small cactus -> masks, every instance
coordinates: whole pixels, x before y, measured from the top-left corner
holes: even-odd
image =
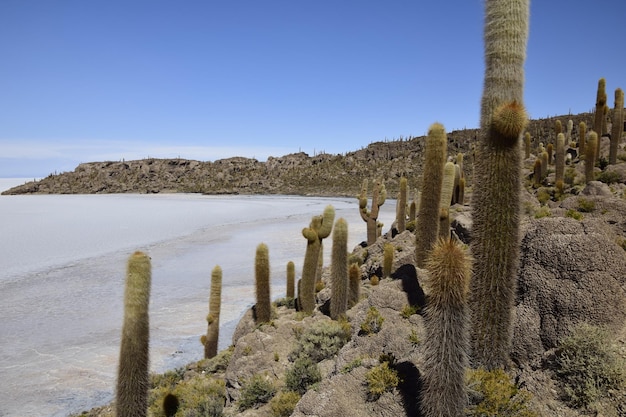
[[[256,247],[255,266],[256,298],[255,313],[255,320],[256,324],[267,323],[271,320],[270,282],[270,271],[269,250],[266,244],[262,243]]]
[[[579,128],[578,132],[579,136],[579,155],[584,155],[585,153],[585,144],[586,140],[587,128],[586,123],[582,120],[579,124]]]
[[[526,159],[530,158],[531,146],[531,136],[529,132],[526,132],[524,136],[525,150],[525,159]]]
[[[587,184],[595,179],[594,172],[594,168],[596,157],[595,155],[597,147],[596,145],[599,140],[597,133],[593,131],[590,131],[588,137],[585,155],[585,180]]]
[[[456,170],[455,165],[451,162],[447,162],[444,166],[444,174],[443,178],[439,209],[439,238],[445,238],[450,236],[450,221],[449,210],[454,192],[454,186]]]
[[[348,228],[346,220],[340,217],[335,224],[333,234],[333,243],[331,255],[331,271],[332,293],[330,303],[330,317],[335,320],[345,316],[348,304],[348,291],[349,287],[348,268],[348,255],[347,251],[348,237]]]
[[[211,279],[211,285],[209,301],[209,313],[207,317],[208,326],[206,336],[203,340],[204,350],[204,356],[206,360],[215,357],[218,350],[219,330],[221,302],[222,278],[222,268],[218,265],[212,270]]]
[[[361,276],[360,266],[356,263],[352,263],[349,267],[348,271],[349,279],[349,295],[348,306],[351,307],[358,303],[360,298]]]
[[[149,304],[151,280],[151,265],[149,256],[137,250],[128,260],[124,301],[124,321],[122,331],[116,394],[116,415],[127,417],[146,417],[148,404],[148,389],[150,388],[149,373]]]
[[[394,257],[394,252],[395,250],[393,244],[389,243],[385,243],[383,247],[383,278],[388,278],[391,276]]]
[[[556,141],[555,164],[555,182],[563,182],[564,178],[565,164],[565,137],[563,133],[558,133]]]
[[[286,269],[287,282],[286,289],[286,298],[295,298],[295,265],[293,261],[289,261],[287,264]]]

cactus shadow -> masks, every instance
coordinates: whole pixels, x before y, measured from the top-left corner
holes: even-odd
[[[425,294],[418,281],[416,269],[412,264],[406,264],[399,267],[391,276],[394,279],[398,279],[402,281],[402,286],[403,290],[407,295],[408,303],[413,306],[419,306],[421,310],[426,305],[426,299]]]
[[[420,402],[420,392],[422,387],[422,383],[419,370],[417,368],[413,363],[408,361],[395,364],[395,368],[401,381],[397,387],[403,400],[403,406],[405,409],[407,416],[422,417]]]

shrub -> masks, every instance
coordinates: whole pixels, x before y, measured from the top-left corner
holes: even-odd
[[[598,175],[597,180],[607,184],[616,183],[622,182],[621,181],[621,177],[619,173],[615,171],[603,171]]]
[[[229,348],[221,351],[214,357],[209,359],[203,359],[197,363],[198,369],[199,371],[203,371],[206,373],[213,373],[221,371],[225,371],[229,363],[235,347],[231,345]]]
[[[469,390],[478,401],[469,406],[467,415],[474,417],[537,417],[537,414],[529,408],[529,402],[532,395],[525,390],[519,389],[502,369],[496,369],[491,371],[487,371],[483,369],[469,370],[468,379]]]
[[[292,414],[294,409],[301,397],[297,392],[289,391],[285,391],[277,394],[269,403],[272,414],[272,416],[277,417],[288,417]]]
[[[297,348],[290,354],[290,359],[294,360],[300,357],[308,358],[314,362],[319,362],[322,360],[333,357],[351,338],[351,327],[347,321],[322,320],[316,322],[299,335]]]
[[[573,329],[572,334],[563,340],[557,351],[555,360],[556,376],[564,382],[564,389],[567,402],[574,407],[585,407],[602,397],[607,396],[609,389],[616,389],[626,386],[626,371],[624,360],[620,357],[618,349],[611,340],[609,331],[605,328],[586,324],[581,324]]]
[[[420,307],[415,305],[408,305],[408,304],[404,306],[402,310],[401,315],[403,318],[409,318],[420,310]]]
[[[579,198],[578,201],[578,211],[585,213],[589,213],[594,211],[592,210],[595,210],[595,202],[592,200],[588,200],[584,198]]]
[[[274,302],[274,306],[279,307],[283,306],[291,309],[295,309],[295,302],[296,302],[295,298],[289,297],[286,297],[278,299]]]
[[[268,402],[274,395],[276,392],[276,388],[267,375],[255,374],[249,380],[244,383],[242,387],[238,404],[239,411],[243,411],[250,408],[255,407]]]
[[[389,367],[389,362],[384,362],[379,365],[372,368],[366,375],[368,399],[371,401],[377,400],[382,394],[395,388],[399,383],[398,375],[396,370]]]
[[[546,204],[545,203],[551,199],[551,195],[549,191],[545,187],[541,187],[543,188],[538,189],[536,197],[542,206]]]
[[[344,366],[341,370],[341,374],[346,374],[350,372],[354,369],[362,365],[362,360],[361,358],[357,358]]]
[[[291,368],[285,373],[285,384],[287,389],[303,395],[308,389],[312,385],[320,381],[321,381],[321,374],[316,363],[315,363],[310,359],[306,357],[301,357],[296,360]]]
[[[534,215],[535,219],[539,219],[544,217],[548,217],[551,216],[551,210],[546,206],[541,206],[535,210]]]
[[[160,417],[164,416],[163,403],[165,397],[169,394],[178,399],[178,410],[177,415],[188,417],[218,417],[222,416],[226,397],[225,381],[204,376],[199,376],[194,378],[180,382],[172,391],[158,393],[159,389],[154,391],[156,395],[150,398],[153,400],[149,408],[150,414],[155,417]]]
[[[362,333],[367,334],[378,333],[381,329],[384,321],[384,317],[380,314],[376,308],[372,306],[369,309],[367,313],[364,321],[360,327]]]
[[[575,218],[573,219],[579,220],[579,221],[583,219],[583,214],[573,209],[568,209],[566,213],[566,217]]]

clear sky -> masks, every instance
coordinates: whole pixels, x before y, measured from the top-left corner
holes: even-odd
[[[421,1],[413,0],[252,0],[248,1],[176,0],[0,0],[0,177],[34,177],[73,169],[79,162],[165,157],[212,160],[233,156],[255,157],[260,160],[299,151],[338,153],[360,149],[371,142],[424,134],[431,123],[439,120],[449,130],[477,127],[483,75],[482,0]],[[525,101],[531,117],[583,112],[593,109],[598,78],[605,76],[610,107],[616,87],[626,88],[626,0],[535,0],[531,2],[531,24],[526,67]]]

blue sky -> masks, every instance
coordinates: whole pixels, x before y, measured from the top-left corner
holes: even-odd
[[[449,130],[478,127],[483,71],[482,19],[483,5],[481,0],[424,1],[314,0],[195,1],[135,0],[1,0],[0,13],[0,177],[36,177],[72,169],[80,162],[158,157],[180,157],[207,161],[233,156],[264,158],[300,151],[339,153],[359,149],[374,141],[424,134],[431,123],[439,120]],[[593,108],[598,77],[606,77],[610,107],[615,87],[626,88],[625,0],[570,1],[536,0],[531,5],[531,25],[526,68],[525,102],[531,117],[584,112]]]

